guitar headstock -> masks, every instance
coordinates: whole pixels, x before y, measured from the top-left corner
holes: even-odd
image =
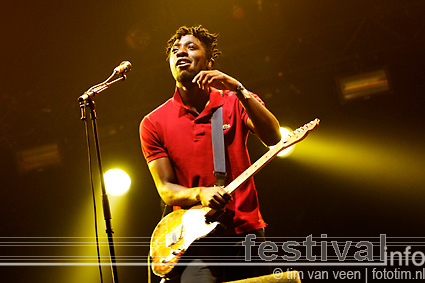
[[[316,118],[316,119],[295,130],[289,134],[283,143],[285,144],[285,148],[295,143],[300,141],[306,137],[308,133],[314,129],[319,125],[320,119]]]

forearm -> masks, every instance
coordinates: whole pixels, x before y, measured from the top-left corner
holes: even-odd
[[[223,187],[199,187],[189,188],[178,184],[177,179],[168,157],[163,157],[151,161],[148,165],[158,192],[163,201],[168,205],[174,206],[189,207],[200,203],[204,206],[207,206],[217,210],[221,209],[231,200],[231,196],[227,193]]]
[[[200,202],[200,187],[191,188],[187,188],[180,185],[168,182],[165,182],[160,184],[156,184],[158,192],[163,201],[168,205],[172,206],[176,206],[187,207],[192,206]]]
[[[198,204],[218,210],[222,209],[229,203],[231,199],[231,195],[227,193],[223,187],[200,187],[188,188],[172,183],[166,183],[162,187],[158,187],[159,194],[166,204],[173,206],[188,207]]]
[[[261,141],[268,146],[274,145],[279,142],[281,138],[279,122],[276,118],[267,108],[251,95],[245,91],[245,95],[241,95],[241,92],[237,95],[241,103],[248,115],[249,119],[248,123],[252,125],[248,125]]]
[[[190,206],[199,202],[199,189],[193,188],[187,188],[178,184],[178,182],[170,161],[167,157],[162,157],[149,162],[148,166],[154,181],[156,187],[159,194],[162,199],[167,205],[178,206]]]

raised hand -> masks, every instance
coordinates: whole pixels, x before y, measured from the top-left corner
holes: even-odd
[[[232,77],[220,71],[216,70],[205,70],[200,72],[193,78],[192,83],[197,83],[200,89],[206,89],[210,86],[218,89],[236,91],[236,88],[242,84]]]

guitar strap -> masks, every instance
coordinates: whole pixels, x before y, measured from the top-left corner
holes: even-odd
[[[214,166],[214,174],[216,181],[217,186],[224,186],[226,178],[225,153],[225,149],[224,138],[222,106],[221,106],[216,109],[212,115],[211,121],[212,139],[213,154]]]
[[[217,186],[224,186],[225,184],[227,173],[226,175],[225,157],[224,134],[223,126],[223,122],[222,105],[213,112],[211,120],[212,140],[213,152],[214,170],[214,174]],[[164,207],[161,219],[166,215],[172,211],[172,207],[168,206],[162,201]],[[224,96],[223,92],[220,91],[222,96]]]

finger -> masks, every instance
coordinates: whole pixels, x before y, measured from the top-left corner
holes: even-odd
[[[202,89],[202,87],[199,81],[196,82],[198,86],[198,88]]]
[[[201,74],[202,73],[199,73],[193,78],[192,83],[197,84],[200,89],[201,87],[200,80]]]
[[[220,197],[220,202],[224,204],[228,204],[232,198],[230,194],[229,194],[225,191],[219,191],[218,193]]]
[[[197,74],[195,76],[192,81],[192,83],[196,83],[199,79],[199,78],[201,75],[202,71]]]
[[[226,204],[221,202],[217,199],[214,197],[210,200],[209,205],[209,207],[214,209],[217,210],[221,210]]]
[[[205,78],[207,79],[206,82],[208,85],[213,85],[213,83],[216,78],[215,77],[211,77],[209,78]]]
[[[226,200],[226,203],[228,203],[232,200],[232,196],[230,194],[226,193],[221,196]]]
[[[198,86],[200,89],[204,89],[208,86],[207,85],[205,82],[207,74],[203,73],[202,74],[198,74],[200,75],[196,78],[195,84],[196,82]]]
[[[192,83],[194,83],[201,82],[206,74],[206,71],[201,71],[197,74],[196,74],[192,81]]]
[[[200,79],[201,86],[202,86],[204,90],[205,88],[209,87],[209,80],[212,79],[212,80],[215,79],[211,76],[212,75],[208,73],[204,73],[202,77]]]
[[[228,203],[220,203],[216,202],[218,203],[211,203],[210,207],[216,210],[224,210],[227,204]]]

